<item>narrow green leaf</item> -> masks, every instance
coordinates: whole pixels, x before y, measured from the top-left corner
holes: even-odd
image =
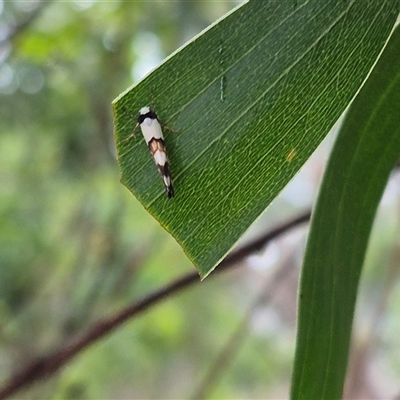
[[[341,399],[347,363],[352,323],[359,279],[369,236],[377,207],[389,176],[400,154],[400,29],[397,29],[366,83],[349,110],[332,153],[323,181],[310,231],[303,268],[300,289],[298,335],[292,387],[292,399]]]
[[[315,149],[352,99],[377,57],[392,27],[399,9],[399,0],[366,1],[346,0],[257,1],[253,0],[238,8],[172,56],[136,86],[130,89],[114,101],[117,149],[122,181],[154,216],[176,239],[203,276],[207,275],[290,180]],[[149,105],[154,97],[154,109],[162,121],[178,133],[164,129],[176,194],[173,200],[166,198],[161,180],[140,132],[131,141],[123,142],[133,131],[136,121],[132,118],[141,107]]]

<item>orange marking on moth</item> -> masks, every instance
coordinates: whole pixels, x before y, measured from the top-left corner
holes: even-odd
[[[297,153],[298,152],[294,149],[293,149],[287,154],[286,159],[289,162],[291,162],[296,155]]]

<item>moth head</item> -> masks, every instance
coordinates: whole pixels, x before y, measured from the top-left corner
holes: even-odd
[[[139,112],[140,115],[144,115],[150,112],[150,107],[146,106],[146,107],[141,108]]]

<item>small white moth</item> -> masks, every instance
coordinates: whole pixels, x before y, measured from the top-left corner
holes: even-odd
[[[174,197],[174,190],[172,185],[172,181],[169,161],[168,161],[164,139],[159,119],[154,111],[149,107],[144,107],[140,109],[137,121],[140,126],[142,133],[157,166],[163,180],[168,198]]]

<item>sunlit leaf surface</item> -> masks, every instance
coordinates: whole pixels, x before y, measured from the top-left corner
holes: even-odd
[[[379,54],[396,18],[397,1],[389,0],[376,2],[327,0],[323,1],[251,1],[240,7],[176,53],[137,85],[119,96],[113,103],[116,127],[115,132],[122,182],[178,241],[204,278],[290,180],[315,149],[352,99]],[[123,142],[132,132],[136,123],[134,117],[140,108],[153,102],[159,118],[172,130],[164,129],[175,187],[175,199],[166,198],[161,179],[139,130],[132,141]]]

